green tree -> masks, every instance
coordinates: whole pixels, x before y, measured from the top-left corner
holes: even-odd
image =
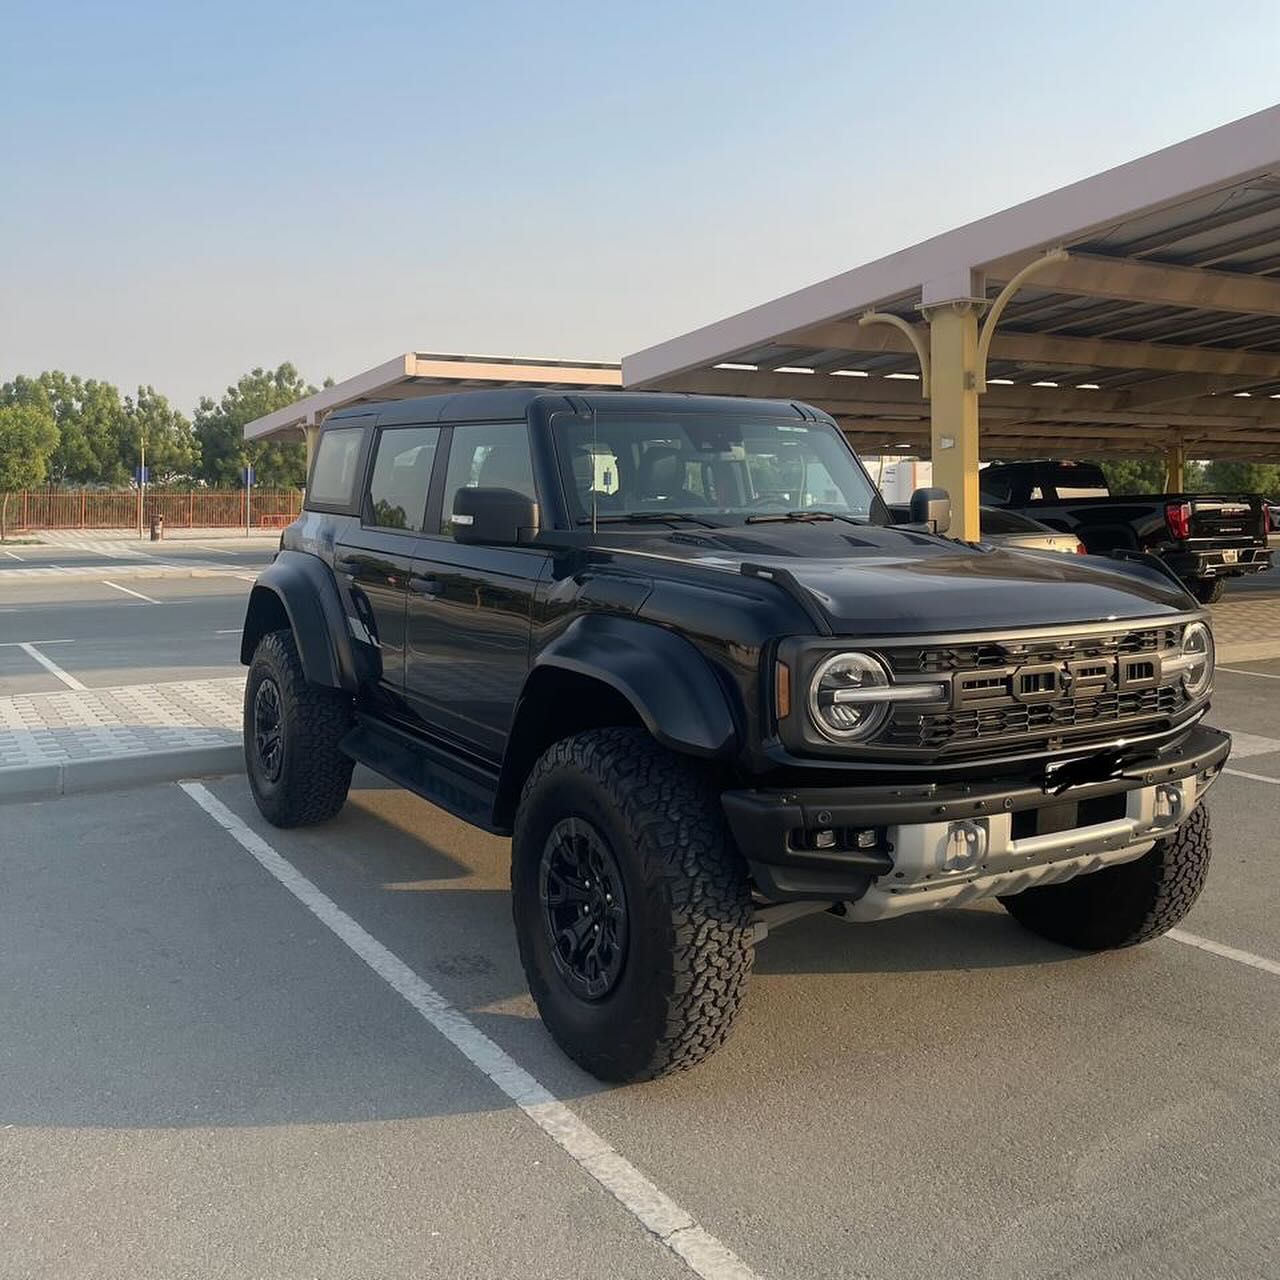
[[[200,473],[211,486],[238,486],[242,467],[247,463],[254,466],[258,485],[265,488],[301,487],[305,482],[305,448],[301,443],[246,442],[242,436],[245,424],[313,393],[315,388],[304,383],[294,366],[286,362],[273,371],[258,368],[246,374],[216,402],[207,397],[201,399],[194,416],[194,430],[200,452]]]
[[[59,438],[58,428],[49,407],[31,403],[14,403],[0,407],[0,490],[5,494],[0,503],[0,542],[7,539],[7,513],[10,491],[37,486],[45,481],[50,456],[57,449]]]
[[[1102,467],[1112,494],[1117,495],[1157,494],[1165,491],[1167,463],[1163,455],[1142,459],[1096,459],[1097,464]],[[1203,473],[1198,463],[1186,462],[1184,470],[1184,486],[1186,491],[1192,492],[1203,486]]]
[[[1259,493],[1270,496],[1280,496],[1280,465],[1225,460],[1208,462],[1205,474],[1207,488],[1211,491]]]
[[[140,442],[145,440],[148,471],[155,483],[172,484],[193,478],[198,468],[200,449],[191,423],[151,386],[139,387],[136,398],[125,398],[124,405],[127,446],[132,446],[136,457]]]
[[[127,484],[132,474],[136,450],[130,451],[127,439],[128,425],[125,406],[115,385],[67,374],[56,370],[43,372],[37,378],[19,377],[0,387],[0,405],[28,405],[51,414],[58,429],[58,441],[52,456],[48,459],[47,476],[54,484]]]

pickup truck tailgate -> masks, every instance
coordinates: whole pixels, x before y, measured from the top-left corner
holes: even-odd
[[[1212,539],[1216,541],[1230,541],[1238,539],[1242,543],[1249,543],[1264,535],[1264,522],[1261,500],[1248,496],[1190,495],[1186,499],[1191,505],[1190,539]]]

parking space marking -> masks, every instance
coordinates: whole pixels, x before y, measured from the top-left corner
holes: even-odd
[[[21,562],[24,558],[10,551],[5,550],[5,554],[10,558]]]
[[[1280,752],[1280,739],[1229,729],[1232,741],[1231,757],[1237,759]]]
[[[134,597],[149,604],[157,605],[161,603],[160,601],[129,588],[108,580],[102,580],[103,584],[116,590]]]
[[[1255,954],[1207,939],[1180,929],[1173,929],[1164,934],[1167,938],[1220,957],[1234,961],[1276,976],[1280,977],[1280,963]]]
[[[1268,783],[1274,785],[1280,785],[1280,778],[1269,776],[1231,768],[1224,768],[1224,774],[1264,783]]]
[[[1247,670],[1229,667],[1218,666],[1217,671],[1269,679],[1280,680],[1280,674]]]
[[[620,1154],[405,963],[372,936],[200,783],[182,782],[179,786],[254,859],[458,1050],[645,1227],[703,1280],[757,1280],[757,1274]]]
[[[41,652],[31,642],[22,642],[17,646],[69,688],[79,691],[86,691],[86,686],[66,672]]]
[[[242,634],[243,628],[230,628],[228,629],[219,629],[214,632],[215,635]]]

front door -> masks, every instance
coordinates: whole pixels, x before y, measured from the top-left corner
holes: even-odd
[[[457,544],[453,539],[452,513],[457,490],[468,487],[505,488],[536,496],[525,423],[463,424],[452,429],[439,527],[421,540],[410,583],[407,618],[406,699],[413,714],[429,728],[495,761],[502,757],[515,704],[528,674],[532,599],[538,580],[550,570],[550,553],[533,547],[493,547]]]
[[[355,639],[371,648],[377,670],[371,693],[375,701],[392,714],[402,714],[405,665],[406,606],[410,579],[424,524],[431,475],[440,435],[438,427],[400,426],[383,429],[378,436],[359,528],[354,529],[335,545],[334,567],[348,613],[348,624]]]

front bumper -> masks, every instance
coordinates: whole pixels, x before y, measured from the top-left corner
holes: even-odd
[[[854,917],[870,919],[1021,889],[1138,856],[1187,817],[1221,769],[1230,751],[1230,736],[1200,724],[1176,747],[1126,762],[1109,777],[1062,786],[1062,777],[1034,782],[966,783],[725,792],[722,798],[726,818],[761,895],[772,902],[819,900],[847,902]],[[980,851],[971,866],[957,865],[953,856],[957,825]]]
[[[1270,568],[1272,553],[1267,547],[1249,546],[1236,549],[1175,552],[1162,557],[1168,568],[1183,580],[1245,575],[1260,572]]]

